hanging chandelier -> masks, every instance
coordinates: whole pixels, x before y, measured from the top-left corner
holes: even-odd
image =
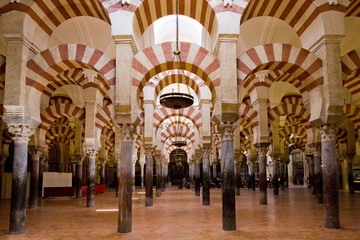
[[[187,145],[187,143],[188,142],[184,141],[179,140],[179,136],[180,134],[179,132],[180,128],[179,130],[180,116],[180,111],[178,111],[178,118],[179,116],[177,126],[176,141],[174,141],[172,145],[178,148],[183,147]]]
[[[178,7],[178,0],[176,0],[176,49],[173,53],[173,58],[171,64],[171,69],[174,69],[174,67],[179,70],[175,76],[177,84],[177,91],[172,90],[171,92],[165,93],[160,96],[160,104],[165,107],[175,109],[179,109],[189,107],[194,103],[194,97],[190,93],[189,87],[187,85],[187,93],[180,90],[180,72],[182,78],[186,80],[184,71],[181,59],[181,53],[179,49],[179,30]]]

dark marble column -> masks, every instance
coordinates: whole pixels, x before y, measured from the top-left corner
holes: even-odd
[[[236,219],[235,196],[234,169],[234,147],[233,138],[234,130],[236,127],[236,123],[224,122],[221,123],[223,131],[221,142],[221,159],[222,193],[222,200],[223,222],[223,230],[229,231],[236,230]]]
[[[28,144],[29,138],[34,132],[32,129],[25,125],[8,125],[8,131],[13,134],[14,148],[13,166],[12,181],[11,204],[10,213],[10,218],[9,235],[15,235],[25,233],[26,210],[25,203],[26,193],[27,171]]]
[[[209,174],[210,172],[209,165],[209,161],[211,149],[210,147],[206,148],[203,148],[203,154],[202,158],[203,164],[203,189],[202,187],[203,192],[202,197],[202,205],[210,205],[210,178]]]
[[[145,147],[146,165],[146,182],[145,186],[146,190],[145,202],[145,206],[153,206],[153,151],[154,151],[152,147],[147,147],[146,149]]]
[[[85,154],[84,156],[78,155],[75,156],[75,157],[77,161],[76,164],[75,180],[76,184],[76,198],[81,198],[82,196],[82,189],[83,167],[83,163],[85,158]]]
[[[190,184],[191,188],[193,188],[194,178],[194,168],[195,164],[193,160],[189,160],[189,174]]]
[[[324,125],[321,129],[321,150],[323,164],[322,165],[323,190],[324,210],[324,224],[325,228],[330,228],[334,229],[340,228],[339,206],[338,189],[337,174],[336,141],[336,137],[337,127],[333,125]]]
[[[306,157],[307,161],[309,165],[309,176],[310,186],[312,194],[316,195],[315,194],[315,180],[314,163],[314,158],[313,154],[307,154]]]
[[[200,156],[195,156],[195,196],[200,196]]]
[[[2,196],[1,194],[2,192],[2,182],[4,170],[4,166],[5,162],[7,156],[4,155],[0,157],[0,201]]]
[[[39,167],[39,177],[38,192],[38,196],[41,197],[42,197],[43,183],[43,175],[45,168],[44,170],[45,166],[45,160],[49,157],[48,156],[44,156],[44,155],[40,158]]]
[[[316,202],[319,204],[323,204],[323,187],[322,180],[321,153],[321,145],[320,143],[316,143],[311,146],[312,151],[314,155],[314,182],[314,192],[316,196]]]
[[[161,160],[161,155],[157,154],[155,155],[156,165],[156,197],[160,197],[161,195],[161,187],[162,177]]]
[[[240,178],[241,160],[241,155],[237,154],[235,154],[234,159],[234,166],[235,184],[235,194],[236,196],[240,196],[241,179]]]
[[[101,184],[105,184],[106,182],[105,172],[106,166],[106,159],[101,159],[101,181],[100,179],[101,183]]]
[[[87,190],[87,207],[94,207],[95,205],[95,160],[97,153],[98,152],[94,149],[86,149],[86,154],[88,158],[88,171]]]
[[[30,171],[31,171],[30,185],[29,204],[29,208],[37,208],[38,206],[38,200],[39,180],[39,167],[40,157],[42,153],[42,148],[41,148],[37,146],[32,146],[30,147],[31,161]]]
[[[122,125],[121,128],[121,136],[122,140],[121,145],[121,153],[118,164],[120,166],[119,183],[119,197],[118,204],[119,208],[118,217],[118,233],[127,233],[132,231],[132,135],[135,128],[131,125]]]
[[[140,162],[140,174],[141,178],[140,189],[143,189],[144,187],[144,170],[145,162]]]
[[[268,150],[269,143],[257,143],[253,144],[255,145],[258,155],[259,167],[259,182],[260,198],[259,203],[265,205],[267,204],[267,187],[266,168],[266,154]]]
[[[120,155],[116,155],[115,157],[116,165],[116,173],[115,186],[116,190],[115,193],[115,197],[118,198],[119,196],[120,177],[121,168],[120,164],[121,160],[121,156]]]
[[[161,174],[162,176],[161,181],[162,179],[161,187],[161,191],[164,192],[165,192],[165,175],[166,175],[165,171],[165,167],[166,163],[165,162],[166,160],[164,156],[163,155],[161,162]]]
[[[274,155],[272,156],[273,160],[273,194],[275,195],[279,195],[279,183],[278,179],[279,161],[279,157],[278,155]]]
[[[279,181],[280,188],[283,192],[285,189],[284,180],[285,182],[285,165],[284,161],[286,160],[282,159],[279,161],[280,175],[280,183]]]
[[[217,161],[214,160],[212,164],[213,168],[212,167],[213,178],[214,180],[217,176]]]
[[[349,194],[354,194],[355,192],[354,180],[353,175],[353,159],[355,155],[355,153],[350,153],[346,155],[347,164],[347,168],[348,180],[349,190]]]

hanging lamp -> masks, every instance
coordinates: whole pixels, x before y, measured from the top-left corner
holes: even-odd
[[[179,131],[180,115],[180,109],[178,113],[179,118],[178,121],[177,126],[176,141],[174,141],[172,145],[178,148],[183,147],[187,145],[187,143],[188,142],[179,140],[179,133],[180,135]]]
[[[179,49],[179,30],[178,7],[178,0],[176,0],[176,49],[173,53],[173,58],[171,64],[171,69],[173,69],[176,64],[175,68],[178,69],[178,73],[175,75],[177,83],[177,91],[171,90],[173,91],[169,93],[165,93],[160,96],[160,104],[165,107],[175,109],[179,109],[189,107],[194,103],[194,97],[190,93],[189,87],[187,86],[187,93],[180,91],[180,76],[179,72],[181,72],[181,76],[185,79],[185,75],[183,67],[181,60],[181,53]]]

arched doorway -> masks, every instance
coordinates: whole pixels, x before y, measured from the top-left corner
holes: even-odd
[[[188,179],[189,177],[189,166],[187,160],[187,154],[184,150],[180,149],[175,149],[175,150],[171,152],[170,156],[169,169],[169,181],[171,181],[172,185],[176,185],[179,186],[179,184],[182,184],[182,179],[184,178]]]

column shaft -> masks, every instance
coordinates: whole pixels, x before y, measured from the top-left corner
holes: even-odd
[[[92,155],[88,155],[88,171],[87,190],[87,207],[94,207],[95,205],[95,161],[96,155],[94,154],[90,154]]]
[[[259,199],[260,204],[267,204],[267,188],[266,169],[266,155],[262,156],[259,156],[259,183],[260,197],[260,201]]]
[[[81,198],[82,196],[82,176],[83,178],[82,169],[83,171],[82,161],[80,160],[81,161],[77,160],[79,161],[76,164],[76,170],[75,174],[76,174],[75,178],[76,184],[76,198]]]
[[[162,171],[161,167],[161,163],[156,163],[156,176],[157,174],[156,179],[156,197],[160,197],[161,195],[161,190],[162,192],[161,186],[162,178],[161,169]]]
[[[280,188],[283,192],[285,189],[285,184],[284,186],[285,176],[284,172],[285,165],[283,161],[280,161],[279,165],[280,171]]]
[[[349,192],[350,194],[354,194],[355,192],[354,180],[353,175],[353,168],[352,159],[349,159],[348,157],[347,162],[347,170],[348,176]]]
[[[200,196],[200,163],[196,163],[195,166],[195,196]]]
[[[279,161],[276,159],[274,159],[273,164],[274,162],[273,169],[273,194],[275,195],[279,195],[279,183],[278,179],[279,175],[278,177]],[[274,158],[276,158],[275,156]]]
[[[235,160],[234,162],[234,166],[235,182],[235,194],[236,196],[240,196],[241,179],[240,178],[240,162]]]
[[[37,157],[32,156],[30,170],[31,170],[30,187],[29,204],[29,208],[37,208],[38,206],[38,197],[39,171],[39,156]]]
[[[146,185],[146,189],[145,206],[153,206],[153,162],[152,149],[146,149]]]

